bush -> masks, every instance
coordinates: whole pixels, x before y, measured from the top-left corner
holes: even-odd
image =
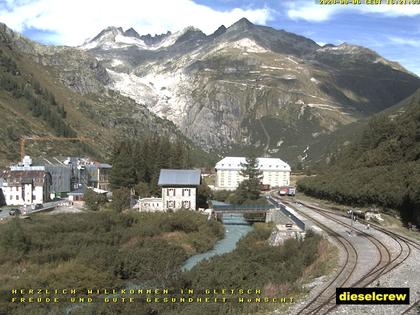
[[[112,209],[117,212],[121,212],[122,210],[130,208],[130,202],[131,194],[130,189],[126,188],[119,188],[121,189],[117,189],[113,190],[113,192],[111,206]]]
[[[102,205],[104,205],[107,201],[107,199],[105,195],[96,193],[91,189],[87,189],[84,195],[84,199],[85,205],[88,209],[94,211],[98,211]]]

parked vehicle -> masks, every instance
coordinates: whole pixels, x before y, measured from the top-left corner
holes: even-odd
[[[9,215],[12,216],[19,215],[21,214],[21,210],[17,208],[14,208],[9,210]]]
[[[296,192],[296,187],[294,187],[290,186],[289,188],[288,186],[288,191],[287,195],[290,196],[295,196]]]
[[[281,188],[280,188],[279,192],[280,196],[284,196],[288,194],[288,187],[283,187]]]

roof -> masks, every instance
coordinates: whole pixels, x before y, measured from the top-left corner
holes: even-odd
[[[139,199],[140,202],[161,202],[163,201],[162,198],[154,197],[147,197]]]
[[[52,182],[51,191],[54,192],[69,192],[71,189],[71,181],[72,171],[71,166],[63,165],[46,165],[45,170],[50,173],[52,178]]]
[[[290,165],[285,162],[279,158],[257,158],[259,165],[259,169],[263,171],[273,170],[273,171],[277,170],[284,171],[291,171]],[[242,170],[241,163],[246,164],[246,157],[226,157],[221,160],[217,162],[215,168],[218,170]]]
[[[161,169],[158,184],[159,186],[172,185],[180,186],[182,185],[193,186],[197,186],[200,184],[201,176],[201,171],[192,169]]]
[[[210,203],[214,206],[231,205],[228,203],[216,200],[209,200],[209,204]]]
[[[213,205],[213,209],[216,210],[264,210],[273,209],[277,206],[275,206],[271,204],[228,204],[226,205]]]
[[[84,195],[86,191],[86,187],[84,186],[81,187],[76,190],[69,192],[68,195]]]
[[[35,180],[35,185],[43,184],[45,178],[50,177],[50,175],[48,172],[36,170],[27,170],[25,171],[6,171],[4,174],[4,180],[6,181],[9,186],[13,184],[32,184],[32,181]]]
[[[91,164],[87,164],[86,166],[87,168],[89,167],[99,169],[97,168],[102,169],[108,169],[112,168],[112,165],[105,163],[104,163],[95,162]]]

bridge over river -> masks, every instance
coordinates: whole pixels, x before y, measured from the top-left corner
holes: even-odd
[[[241,216],[248,222],[254,222],[261,221],[265,222],[267,213],[269,211],[276,208],[276,206],[272,204],[263,204],[265,205],[257,204],[228,204],[219,202],[211,201],[212,207],[212,212],[211,217],[217,220],[222,221],[226,224],[244,224],[242,223],[234,223],[237,221],[233,219],[231,223],[229,218],[233,218]]]

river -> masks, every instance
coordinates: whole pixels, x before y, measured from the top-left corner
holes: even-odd
[[[240,213],[239,215],[229,215],[223,218],[225,234],[224,238],[218,241],[212,249],[204,253],[195,255],[186,260],[186,261],[182,267],[182,271],[189,271],[202,260],[208,259],[214,256],[219,255],[233,251],[236,247],[237,242],[244,236],[254,229],[243,217]],[[125,289],[137,289],[142,288],[145,286],[139,282],[127,281]],[[71,311],[75,311],[83,306],[83,304],[73,304],[65,308],[65,314],[69,314]],[[107,297],[117,297],[114,295],[110,295]]]
[[[244,236],[250,232],[253,228],[251,225],[250,226],[240,213],[239,215],[228,215],[223,218],[223,222],[224,226],[225,234],[224,238],[220,240],[215,244],[214,248],[206,252],[195,255],[189,258],[184,264],[181,271],[187,271],[193,268],[197,264],[201,261],[217,255],[219,255],[230,252],[234,250],[238,241]]]

